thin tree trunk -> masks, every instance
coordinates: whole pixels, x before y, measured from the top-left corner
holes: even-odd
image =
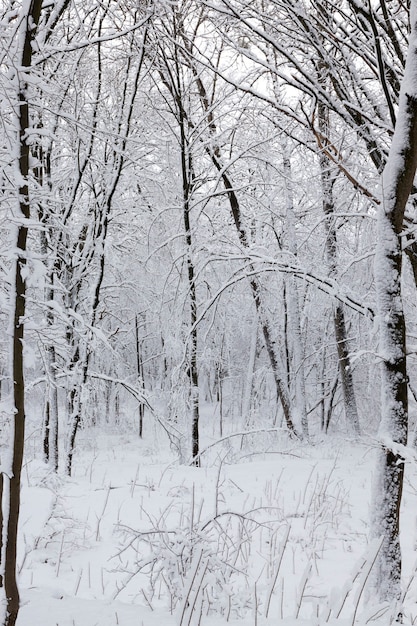
[[[219,405],[219,436],[222,437],[223,435],[223,420],[224,414],[223,399],[223,388],[225,376],[225,369],[223,365],[224,353],[225,336],[223,335],[222,339],[220,355],[218,362],[216,363],[215,376],[215,382],[216,398]]]
[[[58,385],[56,375],[56,351],[51,339],[49,344],[46,348],[46,356],[45,361],[46,367],[47,389],[46,393],[47,399],[45,406],[47,413],[45,416],[44,445],[45,459],[51,466],[56,473],[58,470],[58,458],[59,454],[58,447],[58,422],[59,418],[58,409]],[[48,286],[46,292],[46,302],[48,305],[53,303],[54,297],[54,291],[52,286]],[[51,330],[55,322],[53,313],[48,309],[46,316],[46,321],[47,325]],[[47,245],[45,240],[42,244],[42,251],[46,256],[47,250]],[[54,281],[54,273],[52,273],[51,280]],[[42,233],[42,240],[44,234]]]
[[[144,375],[143,363],[141,351],[139,332],[139,326],[138,317],[139,316],[135,315],[135,332],[137,369],[137,373],[140,385],[143,391],[145,390]],[[142,438],[143,436],[143,424],[145,405],[143,402],[139,402],[139,437]]]
[[[52,339],[46,347],[46,355],[47,401],[45,405],[45,419],[44,440],[43,444],[45,461],[50,463],[56,473],[58,469],[58,387],[56,377],[56,354]],[[49,193],[52,189],[51,176],[51,162],[52,142],[46,150],[41,143],[32,148],[37,165],[33,171],[34,177],[40,189],[46,187]],[[38,206],[39,221],[44,226],[40,234],[40,242],[41,252],[45,259],[48,259],[49,250],[48,237],[50,241],[52,229],[49,223],[50,215],[42,200]],[[48,269],[49,282],[45,291],[45,301],[47,305],[46,322],[48,328],[52,329],[55,322],[53,311],[55,270],[54,263]],[[42,129],[42,119],[38,123],[38,128]]]
[[[249,281],[251,291],[255,304],[260,323],[265,346],[267,351],[277,391],[277,396],[281,404],[286,424],[289,431],[298,438],[303,438],[294,423],[288,387],[286,383],[281,363],[274,343],[269,320],[266,315],[262,299],[260,282],[255,274]],[[245,228],[244,228],[239,200],[232,183],[223,164],[219,146],[215,145],[205,149],[220,176],[227,195],[230,208],[230,212],[236,228],[239,241],[244,250],[249,250],[250,246]],[[191,58],[190,63],[204,113],[205,113],[209,131],[215,139],[217,130],[213,112],[205,86],[197,69]],[[192,55],[189,42],[185,39],[184,44],[190,55]],[[186,121],[192,127],[191,119]]]
[[[95,326],[98,307],[100,302],[101,287],[103,282],[105,265],[105,258],[104,243],[106,239],[108,224],[108,213],[111,207],[107,204],[101,217],[103,221],[102,236],[102,244],[99,261],[99,272],[96,281],[93,300],[91,307],[90,329],[85,340],[85,344],[82,348],[81,352],[77,349],[73,359],[74,363],[80,361],[80,368],[81,372],[76,385],[70,392],[70,423],[67,454],[66,461],[66,475],[71,476],[76,437],[82,420],[82,414],[85,391],[87,383],[91,354],[90,345],[92,337],[92,333],[91,329]]]
[[[287,427],[290,432],[300,438],[301,436],[293,421],[292,409],[287,385],[283,375],[283,367],[279,364],[279,359],[272,336],[269,319],[266,316],[262,300],[260,284],[255,275],[249,281],[252,294],[260,322],[265,345],[271,366],[277,391],[277,395],[282,407]],[[226,190],[232,216],[237,230],[239,241],[242,246],[245,250],[249,250],[249,244],[246,233],[242,223],[242,219],[239,201],[229,178],[216,153],[210,152],[213,163],[220,174]]]
[[[251,420],[251,412],[252,396],[254,375],[257,352],[258,336],[258,320],[256,315],[253,321],[252,327],[250,333],[251,338],[250,341],[250,346],[246,378],[244,385],[244,390],[242,402],[243,429],[248,430],[252,427]]]
[[[217,399],[219,406],[219,436],[222,437],[223,435],[223,416],[224,418],[223,411],[223,371],[222,367],[221,362],[216,366],[217,388]]]
[[[287,288],[285,279],[283,281],[282,299],[283,301],[283,335],[284,351],[285,359],[286,381],[288,389],[290,388],[291,376],[291,364],[290,359],[289,336],[288,329],[289,325],[288,316]]]
[[[71,401],[70,422],[66,463],[66,475],[71,475],[77,433],[82,420],[83,398],[86,386],[91,355],[90,342],[92,331],[96,323],[97,312],[100,301],[101,288],[103,283],[105,264],[105,244],[108,230],[109,218],[111,211],[114,197],[120,181],[125,160],[125,151],[131,126],[134,105],[139,84],[139,79],[144,57],[144,53],[142,48],[133,78],[133,85],[130,94],[127,89],[131,69],[135,56],[129,55],[125,72],[126,80],[122,100],[119,107],[120,113],[118,122],[117,135],[121,137],[120,144],[113,149],[114,165],[108,186],[103,192],[104,199],[102,205],[97,207],[99,214],[99,220],[97,228],[97,239],[96,244],[100,251],[98,255],[95,253],[91,256],[98,256],[98,263],[99,267],[90,312],[89,329],[81,356],[79,349],[74,352],[79,355],[73,358],[73,363],[79,360],[81,373],[74,389],[70,393]],[[98,44],[98,95],[100,92],[102,64],[100,44]],[[105,20],[103,15],[100,28]],[[146,39],[146,30],[143,38]]]
[[[43,458],[45,463],[49,463],[50,456],[49,451],[49,434],[50,412],[50,407],[49,394],[47,394],[44,411],[44,417],[43,440]]]
[[[46,359],[45,357],[47,383],[46,392],[45,415],[44,420],[45,426],[43,435],[44,439],[43,445],[45,461],[51,465],[56,473],[58,470],[58,386],[56,378],[56,355],[54,346],[51,344],[46,347]],[[47,324],[51,327],[54,322],[53,315],[47,313]],[[53,300],[52,290],[48,289],[49,295],[49,301]]]
[[[59,457],[58,452],[58,436],[59,432],[58,425],[59,418],[58,409],[58,392],[56,376],[56,359],[55,348],[52,344],[48,349],[47,359],[49,360],[48,366],[49,388],[49,417],[48,421],[49,445],[49,461],[51,466],[55,472],[58,472]]]
[[[328,405],[327,406],[325,416],[325,426],[324,430],[327,434],[329,427],[333,411],[333,405],[338,384],[338,376],[336,375],[330,388],[329,391]]]
[[[199,387],[197,353],[197,298],[194,265],[192,259],[192,236],[190,220],[190,203],[192,184],[192,163],[187,144],[185,130],[185,119],[180,91],[179,90],[178,103],[181,141],[181,161],[183,192],[183,216],[186,245],[186,259],[190,307],[190,330],[188,372],[191,390],[192,431],[191,436],[193,465],[200,466],[199,454]],[[179,70],[177,74],[179,80]]]
[[[360,426],[350,359],[343,304],[336,302],[333,317],[333,323],[338,355],[339,372],[344,402],[346,421],[355,436],[360,436]],[[335,220],[335,213],[333,193],[333,177],[329,168],[330,162],[322,151],[319,156],[323,203],[323,211],[325,215],[326,242],[325,247],[330,277],[337,278],[337,238]],[[329,133],[328,111],[323,104],[318,103],[318,117],[319,129],[323,136],[328,137]]]
[[[290,332],[290,339],[292,347],[293,375],[293,381],[295,393],[295,404],[298,415],[298,420],[301,424],[302,432],[304,437],[308,438],[308,422],[306,406],[305,378],[304,363],[304,349],[301,332],[301,322],[300,307],[297,287],[294,276],[289,276],[287,283],[287,291],[288,313]],[[292,182],[292,171],[290,157],[286,137],[282,135],[281,144],[283,155],[283,165],[284,181],[286,193],[286,233],[288,241],[286,247],[293,257],[297,258],[297,243],[296,239],[294,205],[294,198]]]
[[[346,420],[355,437],[360,436],[360,427],[351,365],[347,338],[347,334],[345,322],[344,307],[338,302],[335,307],[333,319],[335,335],[337,346],[338,357],[340,378],[344,402]]]
[[[14,405],[15,409],[14,418],[13,452],[9,482],[9,500],[7,508],[8,514],[6,519],[4,585],[7,605],[4,626],[14,626],[19,612],[20,600],[16,576],[17,539],[20,504],[21,475],[24,451],[25,429],[25,395],[23,350],[24,322],[26,307],[26,285],[23,276],[26,263],[27,238],[28,230],[26,222],[30,217],[30,203],[28,183],[30,151],[27,139],[30,126],[27,75],[32,62],[32,43],[40,17],[42,0],[30,0],[21,11],[20,35],[23,46],[19,52],[20,58],[14,69],[18,72],[16,112],[18,129],[19,155],[17,166],[17,172],[19,179],[19,213],[20,217],[17,234],[16,255],[14,270],[14,295],[12,354],[12,365]]]
[[[190,302],[190,342],[188,371],[191,388],[192,433],[192,449],[193,465],[200,466],[199,451],[199,384],[197,354],[197,302],[194,266],[191,257],[191,247],[192,243],[190,222],[189,215],[189,204],[188,199],[184,201],[184,223],[186,236],[187,254],[187,268]]]

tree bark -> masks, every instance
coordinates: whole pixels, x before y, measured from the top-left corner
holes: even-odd
[[[18,183],[18,212],[19,216],[17,233],[16,252],[14,267],[14,297],[12,351],[12,373],[14,385],[13,390],[15,412],[14,417],[13,452],[9,482],[8,516],[3,520],[6,525],[4,583],[6,599],[6,607],[5,626],[14,626],[19,612],[20,600],[16,576],[17,539],[20,504],[21,475],[24,451],[25,429],[25,395],[23,350],[24,322],[26,307],[26,287],[24,275],[27,253],[27,238],[28,232],[27,221],[30,217],[30,203],[28,182],[30,153],[27,137],[30,126],[27,74],[32,63],[32,44],[40,17],[42,0],[33,0],[23,4],[19,18],[21,24],[18,39],[21,43],[22,48],[18,50],[19,59],[15,66],[17,74],[16,110],[18,153],[17,167]]]
[[[199,380],[197,356],[198,339],[197,330],[197,300],[195,272],[192,256],[192,235],[190,219],[190,205],[193,183],[193,174],[192,161],[186,135],[186,118],[184,107],[179,62],[177,56],[177,48],[175,48],[176,75],[177,81],[176,85],[178,117],[180,133],[181,166],[183,194],[183,217],[186,246],[186,260],[190,308],[190,334],[188,354],[188,364],[187,371],[190,382],[191,410],[192,427],[191,432],[191,442],[193,463],[196,467],[200,465],[199,450]]]
[[[46,347],[45,370],[47,382],[44,423],[45,423],[43,444],[45,461],[49,463],[56,473],[58,470],[58,423],[59,419],[58,410],[58,386],[56,376],[56,353],[52,338]],[[51,141],[46,151],[42,144],[36,145],[33,150],[34,157],[38,164],[34,168],[33,173],[39,189],[46,187],[50,193],[52,189],[51,178],[51,161],[52,143]],[[41,200],[38,209],[39,222],[43,225],[40,235],[40,244],[41,252],[45,259],[48,259],[49,248],[53,227],[50,223],[50,212]],[[49,282],[45,290],[45,300],[47,304],[46,323],[49,330],[53,330],[55,319],[53,312],[55,271],[52,263],[52,268],[48,267],[48,273]],[[38,128],[42,128],[41,120],[38,124]]]
[[[295,423],[289,392],[279,360],[278,352],[273,341],[270,322],[265,313],[261,291],[261,286],[258,278],[255,274],[249,281],[251,291],[260,323],[265,346],[270,363],[275,383],[278,399],[281,404],[287,428],[292,434],[301,439],[303,434],[299,430],[299,425]],[[222,162],[219,148],[215,145],[214,150],[207,148],[207,152],[220,175],[227,194],[231,215],[237,231],[238,238],[243,250],[248,251],[250,246],[245,228],[244,228],[239,200],[234,189],[231,181]],[[196,80],[203,106],[208,102],[204,86],[200,79]],[[212,115],[205,108],[211,130],[216,129]]]
[[[292,347],[292,353],[295,406],[298,414],[298,420],[301,425],[303,436],[308,439],[309,431],[306,404],[304,357],[304,348],[301,330],[301,320],[299,296],[295,277],[290,275],[287,281],[288,307],[287,309],[290,333],[289,341]],[[285,246],[293,258],[297,258],[298,251],[297,246],[295,220],[294,195],[293,190],[291,161],[286,136],[282,134],[281,141],[283,164],[284,183],[286,194],[286,241]]]
[[[213,164],[220,176],[228,199],[231,215],[236,228],[239,243],[246,252],[250,247],[246,230],[243,224],[242,214],[239,199],[222,160],[222,155],[216,139],[217,128],[214,116],[212,103],[201,76],[196,67],[193,57],[193,42],[183,36],[183,45],[188,55],[188,62],[191,69],[199,96],[203,112],[205,116],[209,133],[213,137],[214,145],[206,147],[206,151]],[[301,439],[302,433],[294,422],[290,397],[288,386],[285,379],[278,352],[274,344],[270,321],[265,312],[261,290],[261,283],[255,274],[249,281],[251,291],[260,323],[265,346],[270,363],[275,383],[278,399],[281,404],[286,424],[290,433]],[[192,119],[187,119],[188,125],[193,128]]]
[[[356,437],[360,435],[360,427],[351,365],[350,360],[346,329],[344,310],[343,306],[340,302],[336,302],[333,315],[333,322],[338,356],[339,372],[344,402],[346,421],[348,426]],[[335,220],[335,213],[333,193],[333,176],[330,170],[330,162],[324,153],[320,152],[319,158],[323,201],[323,210],[325,217],[326,242],[325,247],[329,273],[332,278],[337,278],[337,238]],[[323,104],[318,103],[318,121],[320,131],[325,137],[329,136],[329,124],[328,120],[329,112]]]
[[[142,352],[140,343],[139,330],[139,324],[138,315],[135,315],[135,330],[136,352],[136,357],[137,373],[140,386],[143,391],[145,391],[144,371],[143,362]],[[141,401],[139,404],[139,426],[138,430],[139,438],[143,438],[143,423],[145,408],[145,404]]]
[[[379,354],[381,358],[382,400],[379,434],[381,444],[377,477],[373,498],[373,535],[384,538],[376,566],[375,587],[381,600],[399,599],[401,592],[401,557],[399,532],[400,512],[404,473],[404,458],[401,447],[407,444],[408,414],[405,323],[401,294],[402,242],[401,232],[403,227],[405,207],[413,185],[417,164],[417,75],[415,69],[417,65],[417,0],[411,0],[411,30],[409,40],[409,47],[401,90],[396,126],[388,159],[382,178],[383,201],[378,214],[378,236],[375,273],[377,292],[380,338]]]

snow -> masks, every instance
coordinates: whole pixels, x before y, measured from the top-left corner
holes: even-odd
[[[390,623],[393,607],[379,607],[370,599],[364,602],[370,571],[379,541],[368,543],[369,507],[375,448],[337,440],[312,446],[279,441],[275,453],[256,454],[241,447],[238,438],[233,439],[233,448],[217,447],[202,469],[180,465],[153,431],[143,441],[119,432],[82,431],[72,479],[55,476],[42,462],[28,458],[25,466],[19,548],[21,607],[17,626],[111,626],[200,624],[214,626],[238,622],[242,626],[338,623]],[[414,579],[416,508],[415,470],[410,460],[405,490],[403,522],[404,580],[413,579],[406,598],[405,623],[410,623],[417,610],[411,600],[417,591]]]

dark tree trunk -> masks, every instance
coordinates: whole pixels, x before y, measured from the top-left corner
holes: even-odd
[[[49,436],[50,414],[50,405],[49,398],[47,398],[45,403],[44,414],[43,442],[43,454],[45,463],[49,463],[50,454],[49,445]]]
[[[56,473],[58,469],[58,387],[56,377],[56,354],[52,339],[46,347],[45,370],[47,381],[45,412],[44,423],[45,421],[43,449],[45,461],[50,463]],[[52,189],[51,178],[51,166],[52,140],[46,150],[40,142],[33,149],[34,159],[37,164],[32,171],[39,189],[45,189],[50,193]],[[53,228],[50,223],[51,214],[43,199],[38,203],[38,211],[39,221],[43,226],[40,233],[40,246],[43,257],[48,260],[51,236],[53,236]],[[46,323],[48,328],[52,329],[55,323],[55,317],[53,313],[54,295],[55,267],[53,262],[52,267],[48,267],[48,279],[45,291],[45,300],[47,304]],[[43,125],[40,117],[37,127],[41,130]]]
[[[181,87],[178,83],[179,95],[177,102],[179,112],[181,159],[183,190],[183,217],[186,245],[186,259],[190,309],[190,332],[188,356],[188,366],[187,370],[190,382],[191,408],[191,419],[192,423],[191,434],[191,440],[193,465],[200,466],[199,449],[199,380],[197,356],[198,339],[197,330],[197,300],[195,272],[192,256],[192,235],[190,219],[190,204],[193,182],[192,162],[186,139],[185,118],[180,91]],[[179,67],[177,73],[179,83]]]
[[[4,474],[0,471],[0,529],[2,532],[4,519],[3,516],[3,510],[1,504],[3,502],[4,484]],[[3,534],[4,533],[0,532],[0,565],[2,568],[3,546]],[[0,574],[0,588],[4,587],[3,586],[3,574]]]
[[[42,0],[32,0],[27,6],[27,12],[21,15],[20,35],[23,46],[20,52],[20,64],[23,69],[19,70],[16,109],[18,127],[19,155],[17,167],[19,176],[19,208],[21,221],[18,227],[14,273],[14,295],[12,358],[12,374],[14,386],[13,391],[15,412],[14,417],[13,451],[9,487],[8,515],[6,520],[4,583],[7,607],[6,611],[5,626],[14,626],[18,616],[20,600],[16,576],[17,538],[20,507],[20,493],[25,434],[25,396],[23,352],[24,322],[26,307],[26,287],[23,271],[26,264],[27,237],[28,229],[25,221],[30,219],[30,204],[28,183],[30,150],[27,141],[27,135],[30,128],[27,75],[32,62],[32,43],[40,17]]]
[[[142,355],[139,332],[139,322],[137,314],[135,317],[135,334],[136,348],[137,368],[137,372],[139,381],[142,391],[145,391],[144,371]],[[139,404],[139,437],[142,438],[143,436],[143,422],[145,409],[145,405],[142,401]]]

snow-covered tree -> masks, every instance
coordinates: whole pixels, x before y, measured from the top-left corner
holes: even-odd
[[[407,443],[408,413],[406,345],[406,326],[404,313],[402,287],[403,233],[405,210],[413,187],[417,164],[417,1],[410,2],[410,21],[411,27],[404,76],[402,80],[394,135],[382,177],[382,200],[378,215],[378,234],[375,273],[378,301],[378,318],[380,342],[378,352],[382,369],[382,413],[379,431],[380,449],[373,505],[374,534],[384,538],[378,564],[376,587],[378,595],[384,600],[399,599],[401,591],[400,508],[403,485],[405,460],[404,449]]]

